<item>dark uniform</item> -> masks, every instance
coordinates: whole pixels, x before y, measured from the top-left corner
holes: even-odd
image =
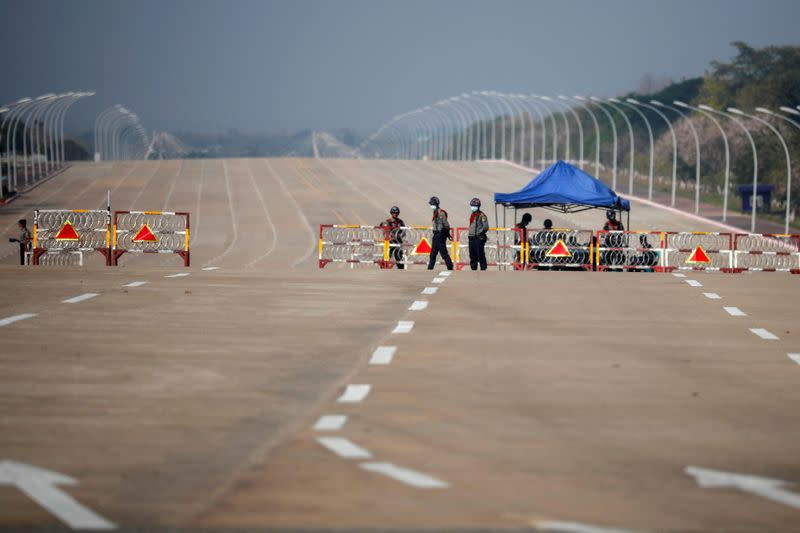
[[[441,255],[446,265],[448,270],[453,270],[453,265],[448,250],[447,242],[450,237],[450,227],[447,212],[439,207],[439,199],[433,196],[428,204],[434,207],[432,221],[433,233],[428,266],[428,270],[433,270],[436,263],[437,255]]]
[[[487,239],[487,233],[489,229],[489,225],[487,215],[480,210],[480,200],[475,198],[470,203],[471,207],[477,207],[478,209],[471,213],[469,221],[469,229],[468,236],[470,256],[470,266],[472,270],[477,270],[479,263],[481,270],[487,270],[487,262],[485,254],[485,246]]]
[[[523,216],[521,221],[514,226],[521,231],[519,233],[515,232],[514,241],[515,245],[525,245],[529,244],[528,230],[527,227],[532,220],[532,216],[527,212]],[[515,263],[521,266],[516,266],[515,269],[525,268],[521,263],[522,253],[521,255],[521,250],[515,253]]]
[[[618,249],[627,247],[627,239],[624,234],[609,233],[605,235],[605,246],[615,250],[606,250],[601,256],[601,263],[607,265],[622,265],[625,261],[625,252]],[[616,220],[616,213],[612,210],[606,211],[607,220],[603,227],[603,231],[624,231],[624,226],[621,222]]]
[[[391,216],[384,221],[379,225],[389,229],[390,252],[390,259],[394,260],[398,269],[404,269],[403,259],[404,255],[402,247],[405,231],[401,228],[405,227],[404,221],[397,216]],[[393,214],[395,208],[391,208]],[[399,215],[399,208],[397,212]]]
[[[31,250],[32,236],[26,225],[26,220],[22,219],[18,223],[20,230],[20,235],[18,239],[11,238],[8,242],[17,242],[19,245],[19,249],[20,265],[25,265],[25,253]]]

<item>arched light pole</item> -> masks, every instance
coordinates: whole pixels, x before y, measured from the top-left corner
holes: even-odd
[[[524,128],[526,109],[517,94],[504,95],[508,98],[511,105],[515,109],[515,114],[512,120],[512,133],[511,156],[511,161],[514,162],[514,149],[515,145],[514,140],[514,136],[517,128],[515,123],[516,117],[519,117],[520,127],[520,140],[519,145],[520,151],[519,164],[524,164]]]
[[[96,92],[83,92],[77,94],[77,98],[72,102],[71,102],[65,107],[57,118],[57,127],[59,132],[60,144],[56,147],[60,155],[60,163],[63,167],[65,163],[65,144],[64,125],[66,113],[72,105],[82,98],[94,96]]]
[[[495,139],[496,133],[495,129],[494,112],[490,105],[481,98],[482,93],[478,91],[473,91],[471,95],[477,103],[481,105],[483,109],[487,111],[486,119],[483,120],[481,125],[483,130],[482,134],[483,138],[482,157],[485,158],[489,155],[488,144],[488,140],[487,121],[491,122],[492,132],[492,143],[491,145],[492,149],[490,159],[494,159]]]
[[[555,107],[555,111],[561,115],[564,123],[565,133],[565,161],[569,161],[571,153],[570,152],[571,137],[569,125],[566,114],[560,108],[551,98],[544,96],[533,96],[544,102],[544,105],[552,115],[554,112],[551,105]]]
[[[756,205],[758,178],[758,168],[757,149],[751,134],[744,124],[735,117],[730,114],[715,109],[707,105],[702,104],[697,107],[703,110],[723,116],[734,122],[746,135],[750,143],[753,156],[753,185],[751,213],[751,232],[755,233],[756,211]]]
[[[557,105],[561,106],[569,111],[577,125],[579,137],[579,165],[582,170],[584,167],[584,137],[583,128],[579,116],[573,107],[560,100],[553,99],[546,96],[542,98],[547,99]],[[569,129],[566,134],[569,138]]]
[[[677,139],[671,122],[665,114],[653,106],[638,101],[633,99],[627,99],[628,102],[651,110],[660,116],[667,124],[671,135],[673,146],[673,161],[672,176],[671,199],[671,206],[675,207],[677,183]]]
[[[692,106],[680,101],[673,101],[673,104],[679,107],[692,110],[706,118],[714,124],[720,132],[724,143],[725,163],[724,189],[723,194],[723,210],[722,221],[727,222],[728,197],[729,193],[730,163],[730,152],[728,139],[724,129],[717,119],[710,113],[702,109]]]
[[[695,163],[695,214],[699,214],[700,192],[700,167],[701,161],[699,137],[695,128],[688,116],[676,108],[662,103],[656,100],[651,100],[651,104],[655,105],[662,108],[669,109],[684,118],[686,122],[689,126],[694,138],[696,154]]]
[[[734,108],[728,108],[729,112],[753,119],[767,126],[778,138],[784,150],[786,160],[787,168],[786,201],[785,220],[785,225],[784,234],[789,232],[790,213],[791,197],[791,181],[792,177],[791,164],[791,159],[788,147],[783,137],[777,128],[767,121],[757,116],[746,114],[739,110]],[[769,110],[765,108],[756,108],[756,111],[767,114],[771,116],[777,116]]]
[[[632,194],[634,173],[634,168],[635,146],[634,135],[632,126],[626,114],[616,105],[610,102],[603,102],[607,105],[619,113],[623,118],[629,131],[630,148],[629,153],[629,194]],[[603,101],[598,98],[594,97],[592,98],[599,103]]]
[[[458,122],[459,134],[455,140],[456,142],[456,148],[454,160],[465,161],[466,145],[466,133],[468,126],[468,120],[466,116],[457,105],[458,98],[451,98],[446,100],[446,106],[454,112],[458,118]]]
[[[103,134],[102,129],[104,121],[123,107],[118,104],[101,111],[95,119],[94,134],[94,143],[95,161],[103,160],[104,156],[103,149]]]
[[[534,169],[535,151],[535,121],[529,105],[529,100],[527,96],[523,94],[515,94],[513,97],[522,109],[521,116],[523,127],[520,134],[520,152],[521,150],[520,162],[521,166],[525,164],[525,128],[524,124],[525,116],[527,115],[529,138],[529,155],[528,162],[530,167]],[[544,127],[543,116],[538,107],[534,107],[537,114],[541,119],[542,128]],[[544,132],[543,137],[544,140]]]
[[[612,189],[616,190],[617,174],[617,154],[618,140],[616,126],[611,114],[597,102],[595,101],[595,105],[605,114],[612,128],[613,146],[613,160],[612,183]],[[576,98],[586,102],[585,97],[576,96]]]
[[[480,138],[480,124],[481,120],[479,111],[474,107],[473,103],[470,99],[470,95],[465,93],[459,97],[459,102],[467,110],[466,114],[471,122],[468,127],[467,160],[474,160],[478,158]]]
[[[502,94],[495,91],[489,91],[490,96],[501,102],[505,109],[505,111],[501,116],[501,138],[500,159],[506,159],[505,143],[507,126],[506,124],[507,118],[511,118],[513,115],[513,110]]]
[[[459,129],[459,122],[458,113],[449,104],[448,100],[442,100],[433,105],[436,109],[447,117],[448,124],[450,125],[450,131],[446,135],[442,149],[443,153],[443,159],[448,160],[454,160],[457,154],[458,143],[457,145],[458,136],[457,133]],[[454,119],[447,113],[448,111],[454,113],[455,117]]]
[[[600,155],[600,133],[599,124],[595,115],[583,99],[583,97],[575,97],[574,99],[589,115],[593,123],[595,131],[595,175],[599,177]],[[558,98],[567,101],[573,101],[573,100],[563,95],[559,95]]]
[[[31,108],[31,112],[27,119],[23,132],[23,156],[25,160],[25,185],[29,186],[29,174],[33,173],[35,176],[36,168],[36,163],[35,161],[29,166],[30,161],[33,157],[34,146],[34,137],[37,127],[37,122],[43,111],[47,109],[58,96],[50,94],[39,97],[36,102]],[[30,151],[28,151],[28,138],[30,138]]]
[[[6,139],[6,160],[9,184],[9,189],[16,191],[18,186],[16,168],[16,134],[20,120],[25,111],[37,101],[27,97],[17,101],[14,107],[8,114],[4,120],[9,120]],[[13,148],[13,176],[12,171],[11,151]]]
[[[649,161],[648,184],[648,199],[652,200],[653,179],[654,157],[654,146],[652,128],[645,114],[635,106],[627,102],[624,102],[615,98],[609,98],[610,101],[626,107],[632,110],[640,116],[644,122],[648,133],[649,145]],[[629,194],[633,195],[632,185],[629,189]]]
[[[491,139],[491,154],[490,159],[495,160],[497,159],[497,136],[496,127],[497,117],[501,115],[497,113],[495,108],[496,104],[491,95],[490,91],[477,91],[474,95],[479,98],[484,105],[489,109],[489,113],[491,124],[491,130],[492,134]]]
[[[428,107],[429,112],[438,120],[438,124],[435,133],[433,149],[433,159],[438,160],[442,160],[442,153],[443,141],[447,134],[449,123],[449,117],[434,104]]]
[[[533,95],[523,95],[523,101],[527,106],[531,106],[537,114],[541,128],[542,145],[541,150],[541,161],[543,165],[547,166],[546,146],[547,133],[546,129],[548,117],[550,119],[552,134],[551,144],[553,153],[554,161],[556,160],[557,156],[556,152],[557,126],[555,119],[553,115],[548,108]],[[535,167],[534,157],[532,153],[532,159],[531,166]],[[542,110],[546,111],[545,115]]]

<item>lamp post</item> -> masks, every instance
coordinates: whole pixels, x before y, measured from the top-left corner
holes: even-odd
[[[468,120],[456,104],[458,100],[457,98],[451,98],[446,100],[445,106],[452,110],[458,118],[458,123],[459,133],[455,140],[454,160],[458,160],[463,161],[465,157],[466,147],[466,132],[468,125]]]
[[[560,100],[556,100],[549,97],[543,97],[564,108],[569,111],[577,125],[579,137],[579,165],[582,170],[584,167],[584,134],[582,125],[579,116],[573,107]]]
[[[541,126],[542,139],[541,156],[541,162],[547,166],[546,145],[546,139],[547,135],[546,128],[546,118],[550,119],[552,134],[551,144],[554,161],[557,159],[557,139],[558,135],[556,122],[553,115],[548,108],[533,95],[526,95],[523,101],[528,105],[532,105],[539,118]],[[547,117],[542,111],[542,109],[547,112]],[[534,166],[532,156],[532,167]]]
[[[494,159],[495,141],[495,137],[496,133],[495,128],[494,113],[490,105],[481,98],[482,94],[481,92],[473,91],[471,95],[479,105],[488,112],[487,116],[492,126],[492,145],[491,157],[488,159]],[[489,153],[488,149],[487,120],[483,120],[481,124],[483,132],[482,133],[483,143],[482,150],[483,158],[486,158]]]
[[[513,116],[513,110],[503,96],[503,95],[495,91],[489,91],[490,96],[494,97],[498,101],[505,107],[506,115],[505,113],[501,115],[501,139],[500,158],[505,159],[506,150],[505,150],[506,128],[507,130],[506,121],[507,117],[509,118]]]
[[[599,177],[600,153],[600,131],[597,119],[593,112],[585,102],[584,102],[582,97],[575,97],[575,101],[588,113],[593,123],[595,131],[595,175]],[[566,101],[573,101],[562,94],[557,97]]]
[[[482,123],[481,110],[472,98],[471,94],[465,93],[461,95],[461,102],[472,114],[475,120],[474,124],[470,126],[470,132],[475,131],[470,146],[471,159],[474,160],[480,159],[481,145],[481,125]],[[484,131],[484,136],[483,140],[485,143],[485,128]]]
[[[700,166],[701,162],[699,137],[695,128],[688,116],[676,108],[662,103],[656,100],[651,100],[651,104],[655,105],[662,108],[669,109],[684,118],[686,122],[689,126],[694,138],[696,154],[695,163],[695,214],[699,214],[700,190]]]
[[[755,233],[756,211],[757,185],[758,183],[758,168],[757,149],[754,141],[748,129],[733,115],[715,109],[707,105],[702,104],[697,107],[703,110],[723,116],[734,122],[746,135],[750,143],[753,156],[753,185],[751,213],[751,233]]]
[[[693,110],[713,123],[720,132],[723,140],[725,156],[725,173],[724,180],[723,203],[723,210],[722,221],[727,222],[728,197],[729,193],[730,163],[730,156],[729,143],[724,129],[716,118],[710,113],[700,108],[691,106],[681,101],[673,101],[674,105],[683,108]]]
[[[37,126],[36,124],[42,112],[49,107],[50,103],[57,97],[53,94],[49,94],[41,96],[36,99],[35,103],[31,108],[31,112],[27,119],[23,132],[23,157],[25,161],[25,186],[29,186],[29,174],[35,173],[35,162],[30,166],[29,163],[33,156],[34,146],[34,133],[36,133]],[[28,138],[30,138],[30,153],[28,150]]]
[[[729,112],[753,119],[767,126],[778,138],[784,150],[786,160],[787,168],[786,199],[785,220],[785,225],[784,234],[789,232],[790,213],[791,197],[791,181],[792,177],[791,170],[791,159],[788,147],[783,137],[777,128],[767,121],[757,116],[746,114],[739,110],[734,108],[728,108]],[[756,108],[756,111],[772,116],[777,116],[769,110],[765,108]]]
[[[552,108],[548,104],[555,106],[558,113],[561,114],[564,123],[565,131],[565,161],[570,161],[570,151],[571,137],[569,125],[566,115],[555,102],[551,98],[544,96],[534,96],[543,101],[546,108],[553,114]]]
[[[95,119],[94,136],[94,143],[95,161],[99,161],[103,159],[103,140],[102,129],[103,123],[106,119],[108,117],[123,107],[118,104],[101,111]]]
[[[610,123],[612,129],[613,145],[613,160],[612,183],[612,189],[616,190],[617,174],[617,150],[618,142],[616,126],[612,116],[608,111],[596,102],[594,102],[597,106],[606,116]],[[582,101],[587,101],[584,97],[580,96],[576,96],[576,98]]]
[[[520,135],[519,150],[520,148],[519,164],[524,164],[524,126],[526,111],[526,107],[525,107],[517,94],[509,94],[505,96],[509,99],[510,105],[514,108],[515,113],[514,117],[518,116],[520,124]],[[514,149],[515,145],[514,140],[514,136],[516,131],[515,118],[512,118],[512,133],[511,156],[511,161],[514,162]]]
[[[666,122],[671,134],[673,149],[672,183],[671,192],[671,207],[675,206],[677,182],[677,141],[673,126],[666,115],[655,107],[638,101],[633,99],[627,99],[628,102],[648,109],[656,113]]]
[[[12,109],[7,115],[4,120],[4,124],[8,119],[8,126],[6,138],[6,161],[8,173],[9,190],[17,190],[16,167],[16,134],[18,125],[21,117],[25,110],[36,102],[32,98],[26,97],[17,101]],[[12,176],[11,150],[13,149],[13,159],[14,171]]]
[[[634,166],[635,144],[633,130],[632,126],[626,114],[616,105],[610,102],[604,102],[610,107],[619,113],[623,118],[629,131],[630,148],[629,153],[629,194],[632,194],[634,171]],[[598,98],[593,97],[599,104],[601,100]]]
[[[446,160],[452,160],[456,157],[457,149],[457,133],[459,125],[457,112],[450,107],[448,100],[442,100],[433,105],[438,111],[446,116],[447,122],[450,126],[450,131],[445,134],[442,145],[442,158]],[[456,117],[454,120],[447,112],[448,111],[452,112]]]
[[[60,145],[57,146],[57,151],[60,155],[60,162],[62,166],[65,162],[65,147],[64,124],[66,114],[70,107],[81,98],[90,97],[95,95],[95,92],[84,92],[78,94],[76,99],[68,104],[57,118],[57,126],[59,133],[60,141]]]
[[[653,179],[654,157],[654,146],[652,128],[645,114],[637,107],[627,102],[624,102],[615,98],[609,98],[610,101],[626,107],[632,110],[641,117],[647,129],[649,142],[649,160],[648,183],[648,199],[652,200]],[[629,189],[629,195],[633,195],[632,185]]]
[[[473,94],[477,97],[482,97],[486,99],[484,100],[480,98],[478,99],[489,109],[490,113],[491,129],[492,133],[491,142],[491,154],[490,159],[495,160],[497,159],[496,126],[497,116],[498,116],[496,112],[490,104],[494,104],[491,96],[490,91],[479,91]]]

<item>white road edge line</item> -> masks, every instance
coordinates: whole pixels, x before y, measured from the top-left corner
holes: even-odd
[[[313,426],[314,431],[338,431],[343,427],[347,420],[347,415],[322,415]]]
[[[386,365],[390,364],[396,352],[397,348],[396,346],[380,346],[375,349],[369,362],[369,364],[374,365]]]
[[[409,333],[412,329],[414,325],[414,321],[398,321],[397,325],[392,332],[394,334],[402,334]]]
[[[433,283],[442,283],[448,278],[441,277],[437,277],[432,280]]]
[[[204,271],[212,271],[220,269],[220,267],[216,266],[211,266],[209,267],[205,267],[201,269]]]
[[[371,458],[372,456],[370,452],[360,447],[348,439],[341,437],[318,437],[317,441],[326,448],[343,458],[350,459],[356,459]]]
[[[732,316],[747,316],[747,314],[737,307],[726,307],[728,306],[722,308],[726,311],[726,312]]]
[[[19,321],[35,317],[38,315],[34,313],[24,313],[26,314],[21,314],[8,317],[0,319],[0,327],[9,325]]]
[[[411,306],[408,309],[412,311],[418,311],[426,309],[428,306],[428,301],[422,300],[418,300],[413,302]]]
[[[363,469],[372,472],[381,474],[416,488],[425,489],[440,489],[449,488],[449,484],[426,474],[402,467],[386,462],[365,462],[358,465]]]
[[[185,273],[179,273],[167,275],[163,276],[166,278],[176,278],[189,276],[191,274],[183,272]]]
[[[750,331],[761,338],[765,340],[779,340],[779,337],[767,330],[763,328],[750,328]]]
[[[673,276],[680,278],[685,278],[686,276],[685,274],[677,272],[678,273],[672,273]]]
[[[705,292],[707,293],[703,293],[706,298],[711,299],[721,299],[721,297],[719,294],[715,293],[711,293]]]
[[[637,533],[631,530],[625,530],[614,528],[599,527],[575,522],[555,521],[537,521],[530,525],[539,530],[544,530],[562,533]]]
[[[688,279],[684,281],[689,285],[693,287],[701,287],[702,285],[699,281],[691,279]]]
[[[363,401],[367,396],[371,389],[371,385],[367,384],[349,384],[336,402],[343,403],[355,403]]]
[[[799,365],[800,365],[800,353],[788,353],[787,356],[792,360]]]
[[[436,293],[438,289],[438,287],[427,287],[422,290],[421,294],[428,295],[432,295]]]
[[[81,302],[95,297],[99,295],[98,293],[86,293],[81,295],[71,298],[63,300],[62,303],[72,304]]]
[[[127,284],[123,285],[123,287],[139,287],[144,285],[148,283],[147,281],[135,281]]]

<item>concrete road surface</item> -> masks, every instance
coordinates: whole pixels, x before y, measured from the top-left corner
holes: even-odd
[[[319,223],[377,224],[395,204],[408,224],[429,223],[428,197],[438,195],[455,225],[465,223],[471,196],[490,206],[493,191],[515,191],[530,180],[529,173],[502,163],[467,163],[290,159],[233,159],[78,164],[0,211],[2,241],[13,235],[15,221],[37,208],[100,208],[111,189],[114,208],[192,212],[192,268],[171,255],[123,256],[119,268],[104,268],[99,254],[81,267],[19,268],[11,243],[0,248],[0,454],[0,466],[0,527],[15,528],[73,524],[92,516],[119,527],[414,529],[484,528],[602,533],[608,531],[795,532],[800,521],[800,368],[797,302],[800,277],[786,274],[693,274],[459,271],[443,277],[418,268],[406,271],[317,267],[316,246]],[[719,230],[712,224],[634,201],[633,229]],[[561,227],[599,228],[604,220],[601,211],[565,216],[534,213],[534,228],[547,216]],[[76,484],[19,469],[19,462],[74,478]]]

